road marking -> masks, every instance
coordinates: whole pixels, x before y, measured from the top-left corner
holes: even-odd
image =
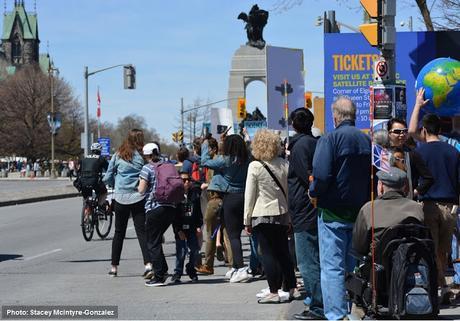
[[[25,258],[24,261],[32,260],[33,259],[47,255],[62,251],[62,249],[56,249],[46,252],[33,256]]]

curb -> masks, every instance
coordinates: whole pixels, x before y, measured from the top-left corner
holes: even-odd
[[[12,200],[0,202],[0,207],[1,207],[24,204],[44,201],[61,199],[68,198],[76,197],[81,195],[80,193],[76,192],[74,193],[55,195],[51,195],[36,197],[28,198],[24,199]]]

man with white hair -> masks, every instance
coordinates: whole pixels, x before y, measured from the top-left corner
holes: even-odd
[[[345,285],[345,273],[353,270],[356,261],[349,255],[351,247],[353,225],[360,209],[370,198],[371,148],[370,138],[355,126],[356,108],[354,104],[349,98],[340,97],[332,105],[335,130],[321,137],[318,142],[313,160],[313,175],[309,190],[309,195],[318,206],[318,228],[322,294],[324,307],[324,314],[328,320],[340,320],[346,317],[348,310]]]

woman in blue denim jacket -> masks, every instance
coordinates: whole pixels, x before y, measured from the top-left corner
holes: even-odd
[[[114,188],[115,212],[115,233],[113,238],[111,260],[112,267],[109,273],[110,276],[117,276],[118,268],[119,263],[129,217],[132,216],[136,232],[142,253],[145,266],[144,275],[151,271],[152,266],[148,254],[146,242],[144,202],[144,195],[138,193],[139,175],[144,164],[144,160],[140,153],[144,144],[144,140],[143,131],[136,129],[132,129],[123,143],[118,150],[113,156],[110,162],[106,173],[103,179],[103,182]]]
[[[244,204],[244,192],[249,162],[248,150],[244,141],[239,135],[230,135],[225,138],[223,146],[223,154],[211,159],[209,152],[207,141],[202,144],[201,165],[216,171],[209,188],[210,189],[224,193],[223,204],[223,212],[225,225],[229,236],[233,257],[233,267],[226,275],[232,283],[248,281],[249,277],[243,262],[241,239],[241,232],[243,228]]]

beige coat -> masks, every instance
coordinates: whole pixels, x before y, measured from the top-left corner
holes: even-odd
[[[286,197],[268,172],[259,161],[254,161],[249,164],[245,190],[244,215],[244,225],[251,225],[251,221],[252,217],[263,216],[275,216],[284,214],[288,212],[288,206]],[[277,178],[286,193],[288,192],[288,185],[287,181],[288,169],[288,162],[278,157],[270,161],[265,162]]]

